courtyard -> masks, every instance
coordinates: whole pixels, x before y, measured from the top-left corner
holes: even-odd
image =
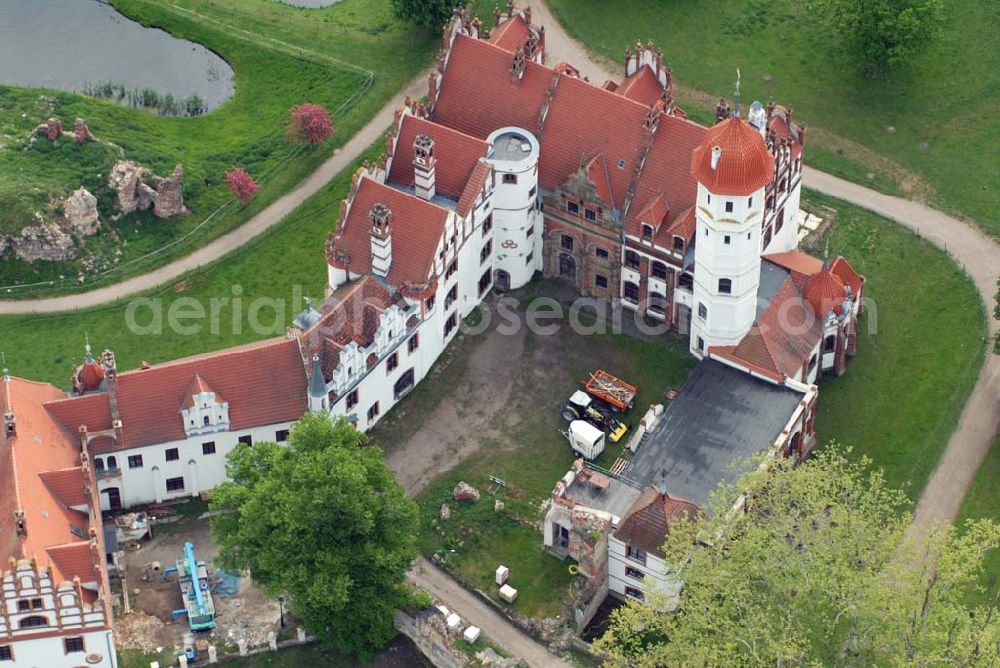
[[[520,592],[511,613],[537,619],[561,617],[573,578],[570,561],[562,562],[541,550],[540,510],[558,480],[575,459],[560,431],[566,427],[558,413],[568,397],[593,370],[606,369],[640,388],[634,407],[624,419],[633,428],[649,404],[662,402],[664,391],[681,386],[696,361],[688,355],[686,341],[671,333],[650,338],[615,332],[609,323],[603,333],[579,333],[567,319],[545,321],[546,326],[558,325],[553,333],[543,334],[524,326],[529,309],[552,314],[574,296],[559,283],[536,281],[504,298],[516,300],[522,326],[514,333],[504,333],[504,321],[493,322],[485,333],[460,336],[445,352],[428,379],[370,433],[386,449],[388,464],[422,509],[418,547],[465,583],[499,601],[493,573],[499,564],[510,568],[510,584]],[[618,444],[610,443],[595,463],[609,469],[622,454],[628,435]],[[452,490],[463,480],[482,494],[479,501],[453,501]],[[583,316],[584,329],[602,330],[598,321]],[[440,520],[442,503],[449,507],[450,519]]]

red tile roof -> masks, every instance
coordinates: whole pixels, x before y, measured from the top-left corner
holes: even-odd
[[[785,377],[799,379],[803,367],[808,361],[813,349],[822,337],[822,322],[813,315],[811,308],[801,297],[791,278],[785,279],[768,306],[741,341],[734,347],[713,347],[708,351],[751,367],[779,380]]]
[[[49,413],[65,427],[72,434],[76,434],[79,426],[85,425],[90,433],[112,429],[112,418],[109,398],[107,392],[100,392],[81,396],[67,397],[63,394],[61,399],[46,402],[45,407]]]
[[[740,117],[729,117],[709,129],[701,145],[694,151],[691,161],[691,174],[712,192],[721,195],[748,195],[771,182],[774,175],[774,157],[767,149],[759,132]],[[723,151],[714,170],[711,165],[713,150],[716,146]]]
[[[392,236],[392,261],[386,280],[398,288],[408,283],[417,285],[427,283],[433,274],[435,254],[443,235],[449,210],[412,195],[404,193],[366,177],[362,177],[345,220],[328,243],[327,258],[332,265],[346,267],[352,274],[366,274],[371,272],[370,208],[377,202],[388,206],[392,214],[390,225]],[[337,258],[338,254],[346,252],[348,261],[344,266]]]
[[[513,125],[535,133],[539,116],[555,73],[549,68],[529,60],[521,81],[512,81],[509,71],[512,56],[510,52],[488,42],[459,34],[455,38],[451,49],[440,90],[433,112],[433,120],[470,135],[484,139],[495,130]]]
[[[467,216],[474,206],[477,197],[482,191],[492,176],[492,168],[487,162],[478,162],[473,170],[459,199],[456,209],[457,215],[463,218]]]
[[[86,390],[95,390],[100,387],[105,375],[102,365],[96,362],[88,350],[87,356],[78,371],[80,382]]]
[[[616,203],[611,192],[611,185],[609,179],[609,171],[608,166],[603,154],[598,154],[587,164],[587,174],[589,179],[594,185],[597,193],[601,200],[609,206],[614,207]]]
[[[94,454],[187,438],[179,411],[188,403],[192,390],[199,387],[197,376],[202,378],[201,387],[210,387],[228,402],[231,427],[234,431],[298,419],[307,409],[305,374],[297,341],[279,338],[191,357],[118,374],[115,390],[119,416],[122,421],[122,440],[116,443],[108,439],[95,440],[91,448]],[[94,405],[83,407],[71,406],[75,402],[91,402],[93,394],[46,403],[46,408],[72,433],[76,432],[80,420],[90,420],[97,409]]]
[[[659,231],[661,226],[669,211],[664,192],[660,192],[650,198],[636,215],[630,216],[625,226],[626,234],[642,239],[641,227],[644,223],[653,227],[655,236]]]
[[[627,223],[632,222],[639,209],[638,205],[661,193],[665,195],[667,205],[670,212],[679,212],[695,203],[697,183],[691,174],[690,165],[692,153],[701,143],[708,129],[686,119],[661,113],[659,123],[636,186],[633,201],[626,218]]]
[[[84,476],[82,468],[76,467],[41,472],[39,476],[53,495],[61,501],[65,506],[84,506],[88,503],[84,487]]]
[[[512,52],[518,47],[524,45],[530,34],[528,26],[520,12],[516,12],[513,16],[496,27],[491,30],[488,41],[502,48]]]
[[[812,307],[817,318],[823,319],[829,311],[833,311],[838,315],[842,314],[844,300],[846,296],[843,280],[825,266],[809,280],[804,287],[804,297]]]
[[[79,577],[82,583],[90,583],[100,580],[99,570],[95,567],[94,556],[91,550],[89,542],[85,542],[79,541],[56,546],[47,547],[46,552],[55,568],[62,574],[64,580],[70,580],[74,577]]]
[[[45,410],[44,403],[65,397],[64,393],[51,385],[16,378],[0,379],[0,395],[5,410],[15,414],[16,435],[12,439],[0,434],[0,514],[4,519],[4,530],[0,538],[0,557],[29,558],[38,556],[41,566],[52,565],[56,581],[70,580],[76,572],[63,569],[69,565],[45,558],[47,548],[73,542],[87,547],[88,541],[73,534],[70,529],[77,526],[86,536],[90,522],[87,513],[70,509],[65,499],[78,500],[84,490],[71,490],[69,476],[62,475],[61,471],[80,467],[80,449],[73,430],[67,431]],[[18,508],[24,512],[26,535],[17,536],[11,523],[14,512]]]
[[[371,275],[366,275],[341,287],[330,295],[318,309],[322,316],[302,334],[304,359],[310,361],[309,368],[311,374],[311,360],[314,353],[319,355],[326,381],[330,378],[339,361],[339,354],[342,348],[352,341],[363,347],[371,346],[378,326],[378,316],[387,308],[403,301],[398,292],[392,292]]]
[[[670,224],[666,229],[656,236],[656,243],[667,248],[672,248],[673,241],[670,237],[678,236],[688,241],[696,234],[696,215],[694,206],[692,205],[682,211]]]
[[[664,88],[651,68],[647,66],[642,66],[639,71],[628,77],[613,91],[618,94],[641,103],[648,107],[660,100],[664,93]]]
[[[822,260],[816,258],[800,251],[790,251],[786,252],[769,254],[762,256],[763,259],[784,268],[792,273],[796,278],[797,285],[803,286],[805,282],[802,278],[807,279],[817,273],[822,269]]]
[[[663,545],[673,523],[683,518],[693,521],[697,520],[699,513],[698,506],[692,502],[660,491],[652,484],[642,492],[624,516],[615,532],[615,537],[628,545],[637,547],[648,553],[664,558]]]
[[[861,275],[857,273],[846,259],[842,257],[837,257],[831,265],[831,270],[835,275],[839,277],[844,284],[850,286],[854,298],[861,294],[865,280]]]
[[[455,200],[461,196],[472,173],[479,164],[479,159],[486,156],[488,146],[486,142],[453,129],[407,113],[402,120],[398,138],[388,177],[388,181],[409,187],[414,185],[414,138],[420,134],[429,135],[434,141],[433,155],[436,159],[435,174],[436,192]]]
[[[595,86],[581,79],[560,74],[556,92],[548,109],[540,139],[539,181],[543,188],[552,189],[562,186],[584,161],[600,153],[607,164],[611,195],[617,208],[624,202],[647,132],[644,123],[648,107]]]

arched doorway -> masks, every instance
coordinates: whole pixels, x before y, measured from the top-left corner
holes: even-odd
[[[567,280],[574,283],[576,279],[576,262],[572,255],[568,253],[560,253],[559,258],[559,269],[558,271],[559,277]]]
[[[506,270],[499,269],[495,270],[494,283],[494,291],[500,293],[507,292],[510,288],[510,275]]]
[[[415,378],[414,369],[407,370],[394,384],[394,398],[397,400],[410,391],[415,386]]]
[[[116,511],[122,508],[120,493],[119,487],[110,487],[105,489],[101,490],[101,510]]]

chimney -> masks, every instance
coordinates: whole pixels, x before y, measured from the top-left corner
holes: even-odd
[[[391,216],[391,211],[387,205],[380,202],[375,202],[370,209],[370,217],[372,222],[371,237],[372,273],[386,278],[392,262],[392,250],[390,220]]]
[[[415,194],[425,200],[431,200],[436,193],[435,180],[435,170],[436,160],[433,155],[434,141],[428,134],[418,134],[414,140],[414,180]]]
[[[717,146],[712,147],[711,162],[711,168],[713,171],[717,169],[718,164],[723,152],[721,147]]]
[[[16,425],[15,414],[12,412],[6,412],[3,414],[4,428],[4,434],[5,438],[10,439],[16,437]]]

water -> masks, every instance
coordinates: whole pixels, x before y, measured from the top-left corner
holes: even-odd
[[[224,60],[201,45],[176,38],[161,30],[148,28],[119,14],[113,7],[94,0],[0,0],[0,84],[52,88],[82,93],[88,84],[105,81],[123,84],[128,90],[148,88],[182,98],[196,94],[206,101],[208,109],[218,106],[233,94],[233,70]]]

